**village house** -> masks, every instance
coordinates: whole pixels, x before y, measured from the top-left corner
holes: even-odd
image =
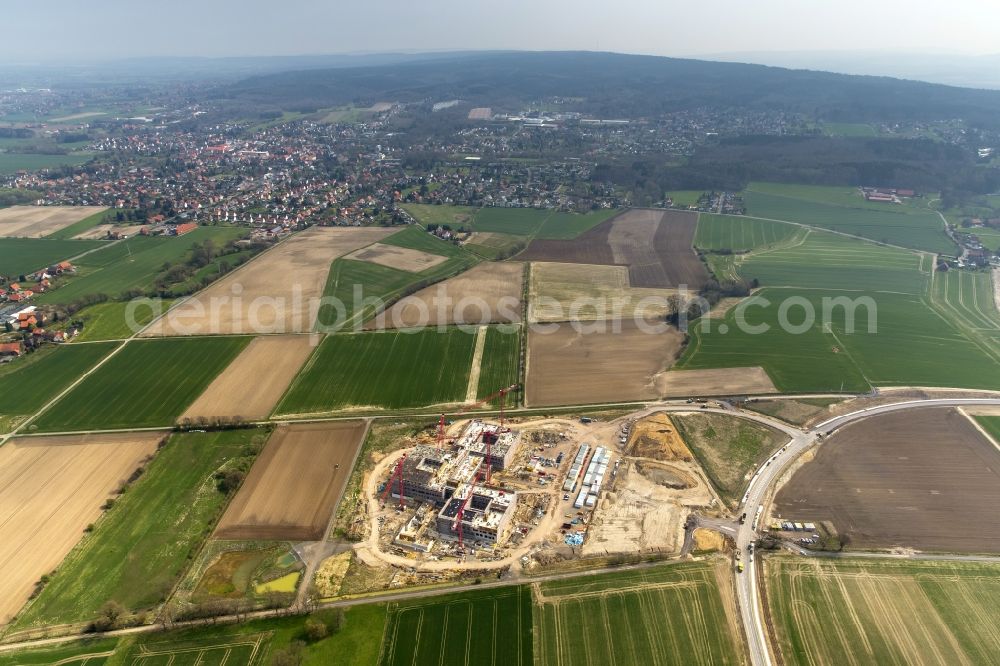
[[[18,357],[22,355],[24,351],[22,343],[18,341],[16,342],[4,343],[0,343],[0,358],[5,358]]]

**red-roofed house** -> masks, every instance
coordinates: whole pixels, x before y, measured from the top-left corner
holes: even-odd
[[[8,343],[0,344],[0,357],[11,356],[20,356],[23,352],[23,345],[19,342]]]

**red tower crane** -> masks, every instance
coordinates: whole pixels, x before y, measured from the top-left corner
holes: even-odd
[[[395,466],[394,470],[385,487],[382,499],[382,506],[384,507],[387,499],[390,495],[393,482],[398,478],[399,509],[403,509],[405,506],[403,495],[404,491],[403,466],[407,456],[405,454],[400,457]]]
[[[491,402],[499,397],[499,432],[504,432],[505,408],[505,402],[507,394],[520,388],[518,384],[513,385],[503,388],[476,402],[461,407],[455,413],[456,418],[470,410]],[[441,413],[437,429],[437,448],[443,448],[445,439],[445,415]],[[492,465],[490,464],[492,439],[488,437],[485,442],[487,466],[486,473],[486,483],[489,484],[491,480],[491,471]]]
[[[479,481],[482,470],[481,466],[477,472],[465,498],[462,499],[451,529],[458,532],[458,545],[460,550],[464,549],[463,532],[463,524],[464,512],[471,500],[475,492],[475,488]],[[487,464],[487,468],[490,466]]]

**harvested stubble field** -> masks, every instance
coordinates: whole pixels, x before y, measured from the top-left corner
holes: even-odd
[[[552,332],[530,331],[528,341],[526,405],[533,407],[644,400],[658,397],[657,377],[672,365],[681,348],[683,337],[677,329],[660,324],[660,332],[650,333],[641,329],[637,323],[628,320],[623,322],[601,322],[551,325],[557,328]]]
[[[672,370],[659,376],[656,385],[660,397],[677,397],[707,395],[736,395],[778,393],[775,386],[763,368],[758,366],[697,370]]]
[[[923,550],[951,552],[1000,552],[1000,513],[994,509],[1000,502],[1000,452],[958,410],[937,408],[881,415],[848,425],[823,442],[814,459],[802,466],[776,496],[775,511],[788,520],[817,522],[830,521],[853,548],[909,547]]]
[[[415,249],[380,243],[376,243],[348,254],[346,258],[373,263],[410,272],[418,272],[434,267],[448,259],[444,256],[432,254]]]
[[[100,241],[84,241],[25,238],[0,238],[0,275],[16,280],[21,276],[47,267],[101,246]]]
[[[535,630],[539,665],[583,664],[598,666],[606,664],[742,664],[744,653],[732,595],[731,567],[721,559],[708,562],[676,564],[644,570],[549,582],[536,586]]]
[[[628,266],[631,287],[672,288],[685,285],[693,291],[700,289],[708,279],[707,270],[692,249],[697,222],[697,214],[675,211],[636,209],[630,210],[604,222],[571,240],[534,240],[517,258],[526,261],[614,265]]]
[[[531,666],[533,662],[531,592],[526,585],[506,588],[470,592],[433,598],[391,602],[388,607],[379,666],[420,664],[445,664],[449,666]]]
[[[0,237],[43,238],[88,217],[104,211],[107,208],[84,206],[14,206],[0,210]]]
[[[38,579],[53,570],[84,534],[84,528],[99,517],[102,504],[155,449],[163,433],[129,433],[123,434],[62,437],[17,438],[0,447],[0,568],[4,573],[0,578],[0,625],[5,624],[28,599]]]
[[[170,425],[208,385],[242,350],[251,339],[244,337],[219,337],[215,338],[182,338],[133,341],[91,374],[38,418],[35,423],[41,431],[86,430]]]
[[[97,240],[107,238],[108,231],[114,231],[124,236],[129,237],[137,235],[144,225],[127,225],[105,224],[98,224],[73,235],[72,238],[77,239],[84,239]]]
[[[459,275],[405,297],[368,322],[365,328],[398,328],[460,324],[513,323],[520,322],[524,265],[516,262],[482,263]]]
[[[249,420],[265,419],[271,412],[319,342],[319,337],[306,334],[255,337],[236,358],[181,415],[180,420],[217,417],[230,418],[238,417]]]
[[[276,429],[216,529],[215,537],[227,539],[317,540],[322,538],[331,515],[345,488],[356,455],[361,446],[366,429],[365,421],[354,421],[283,425]]]
[[[384,228],[329,228],[313,227],[289,238],[170,311],[146,330],[144,336],[250,333],[255,334],[309,332],[313,327],[318,299],[323,295],[331,263],[336,258],[385,238],[395,230]]]
[[[965,562],[921,562],[853,559],[832,561],[769,556],[764,563],[767,594],[783,662],[808,665],[913,664],[918,665],[995,663],[1000,647],[1000,564]]]
[[[536,262],[531,265],[529,295],[529,319],[532,323],[548,322],[602,320],[614,316],[651,318],[662,317],[672,312],[670,297],[676,291],[668,289],[637,288],[630,286],[629,269],[625,266],[597,265],[566,263]]]
[[[319,348],[293,383],[276,411],[279,416],[321,414],[340,410],[385,408],[396,409],[462,402],[466,395],[477,332],[465,332],[455,327],[442,332],[432,329],[330,335],[325,338]]]

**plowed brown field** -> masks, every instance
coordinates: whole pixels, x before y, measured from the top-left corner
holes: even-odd
[[[684,212],[647,209],[633,209],[604,222],[572,240],[534,240],[517,258],[522,260],[588,264],[621,265],[628,267],[630,286],[640,288],[670,288],[686,285],[693,291],[700,289],[708,279],[707,270],[692,248],[693,239],[697,224],[697,214]]]
[[[226,369],[207,388],[204,392],[181,416],[180,421],[201,417],[210,418],[215,417],[240,418],[252,420],[267,418],[315,347],[312,335],[282,335],[256,337]]]
[[[28,599],[38,579],[53,570],[81,538],[85,527],[100,517],[102,504],[132,473],[146,457],[154,453],[163,433],[130,433],[80,436],[15,438],[0,448],[0,591],[0,625],[5,624]]]
[[[646,333],[632,320],[625,320],[617,333],[612,330],[613,322],[598,322],[580,325],[583,334],[568,324],[552,325],[556,331],[548,334],[535,329],[529,333],[526,404],[530,406],[548,406],[643,400],[657,398],[656,377],[675,361],[683,340],[682,335],[673,327],[656,334]],[[600,326],[608,326],[603,332],[585,332]]]
[[[1000,453],[959,411],[942,408],[899,412],[865,419],[840,429],[820,446],[814,459],[804,465],[777,495],[776,510],[784,519],[802,522],[832,521],[839,533],[848,537],[852,546],[866,548],[902,546],[928,550],[955,552],[1000,552],[1000,460]]]
[[[278,426],[215,530],[215,537],[227,539],[273,540],[317,540],[322,538],[331,515],[343,492],[357,452],[361,446],[366,427],[364,421],[345,421]]]

